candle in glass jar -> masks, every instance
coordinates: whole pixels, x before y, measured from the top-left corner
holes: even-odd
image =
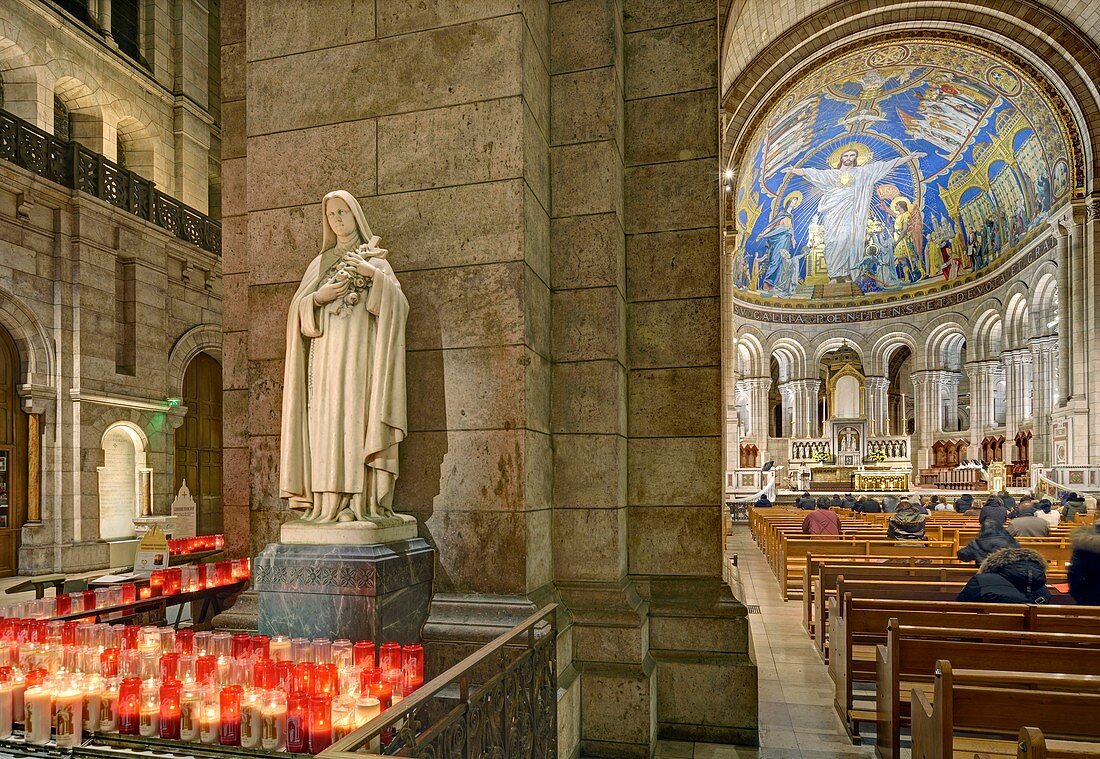
[[[160,695],[159,713],[160,719],[159,734],[162,739],[177,740],[181,739],[181,683],[177,680],[172,679],[164,681],[160,688],[159,697]]]
[[[331,650],[331,661],[339,668],[350,666],[353,660],[352,645],[351,641],[346,639],[338,639],[333,642]]]
[[[180,654],[189,655],[194,653],[194,646],[195,632],[191,629],[183,629],[176,632],[175,641],[176,649]]]
[[[106,677],[113,677],[118,675],[119,669],[119,650],[116,648],[106,648],[100,654],[100,673]]]
[[[296,662],[312,662],[312,648],[309,640],[305,638],[291,638],[291,645],[292,659]]]
[[[247,657],[251,650],[251,636],[243,633],[233,635],[231,639],[230,656],[235,659]]]
[[[301,753],[308,749],[306,738],[307,730],[306,721],[308,717],[308,694],[301,692],[292,692],[287,697],[286,748],[289,753]]]
[[[56,735],[56,742],[59,747],[70,748],[74,745],[80,743],[82,738],[82,721],[83,711],[82,707],[83,695],[81,691],[73,689],[67,689],[57,693],[55,697],[54,718],[54,727]]]
[[[195,670],[195,678],[198,683],[205,685],[213,684],[217,675],[217,657],[212,655],[202,655],[197,658]]]
[[[266,635],[258,634],[251,637],[251,654],[252,658],[257,659],[270,658],[270,637]]]
[[[269,658],[258,659],[253,663],[252,680],[253,686],[262,690],[269,690],[275,687],[278,683],[277,678],[276,663]]]
[[[9,738],[12,734],[12,727],[14,714],[13,709],[13,695],[14,685],[9,681],[0,683],[0,738]]]
[[[117,679],[113,678],[108,680],[102,692],[100,707],[100,716],[99,731],[106,733],[113,733],[119,731],[118,718],[119,684]]]
[[[139,722],[141,695],[141,680],[137,677],[126,677],[121,681],[117,708],[118,716],[118,732],[123,735],[139,735]]]
[[[310,753],[317,754],[329,747],[332,742],[332,696],[318,694],[310,697],[309,702],[308,731],[307,738]]]
[[[251,689],[243,694],[241,701],[241,721],[240,744],[242,748],[259,748],[262,740],[262,694],[258,691]]]
[[[51,726],[51,692],[38,684],[27,688],[24,697],[24,732],[26,743],[34,745],[44,745],[50,740]]]
[[[291,655],[291,645],[290,641],[286,636],[278,635],[271,638],[269,645],[269,655],[272,660],[277,661],[281,661],[288,660]]]
[[[314,692],[331,696],[337,695],[338,687],[338,671],[336,665],[331,663],[326,663],[322,664],[315,664],[314,685]]]
[[[205,700],[201,706],[200,723],[200,738],[202,743],[211,745],[218,743],[220,735],[220,717],[219,706],[216,700]]]
[[[180,739],[189,742],[197,742],[200,738],[200,717],[202,704],[201,687],[198,683],[187,683],[181,688],[180,709]]]
[[[303,692],[307,694],[312,694],[314,690],[315,674],[315,668],[313,662],[298,662],[294,668],[294,690]]]
[[[264,698],[262,709],[261,747],[266,751],[284,751],[287,747],[286,731],[287,711],[287,696],[281,691],[270,691]]]
[[[102,678],[97,675],[90,675],[84,679],[83,690],[82,721],[84,731],[88,733],[96,732],[100,730],[102,703],[102,697],[104,688]]]
[[[155,680],[151,680],[141,686],[140,695],[139,718],[139,732],[142,737],[155,737],[159,735],[160,729],[160,706],[158,702],[159,690]]]
[[[24,695],[26,687],[26,683],[25,676],[21,670],[15,669],[12,673],[10,681],[12,688],[12,707],[13,721],[22,717],[24,713]]]
[[[240,746],[241,730],[241,707],[242,687],[235,685],[230,685],[222,689],[220,696],[220,704],[221,722],[219,736],[219,744],[225,746]]]
[[[394,669],[400,669],[402,665],[402,656],[400,643],[392,642],[383,643],[379,651],[379,665],[384,673]]]
[[[376,663],[375,656],[375,647],[373,642],[369,641],[358,641],[353,646],[353,656],[355,665],[362,667],[374,667]]]
[[[356,729],[356,707],[354,701],[345,697],[341,697],[334,700],[332,707],[332,733],[334,742],[341,740]]]

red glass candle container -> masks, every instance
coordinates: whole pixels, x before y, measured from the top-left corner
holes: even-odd
[[[65,621],[62,627],[61,638],[61,642],[63,646],[69,646],[76,645],[77,628],[79,623],[75,620]]]
[[[217,675],[217,657],[213,655],[202,655],[196,658],[196,681],[201,684],[205,685],[214,683]]]
[[[139,735],[139,723],[141,679],[137,677],[126,677],[120,682],[118,708],[118,730],[121,735]]]
[[[288,694],[294,690],[293,686],[294,680],[294,663],[287,660],[281,660],[275,662],[276,679],[277,687],[282,690],[288,693]]]
[[[379,653],[379,665],[382,669],[384,673],[394,669],[401,669],[402,657],[400,644],[393,642],[387,642],[382,644]]]
[[[238,685],[231,685],[221,690],[220,698],[220,707],[221,723],[219,737],[219,745],[230,746],[240,746],[241,716],[240,710],[243,688]]]
[[[338,695],[339,675],[337,666],[332,663],[327,663],[323,664],[315,664],[315,674],[314,693],[323,695],[334,696]]]
[[[380,709],[384,711],[392,706],[392,688],[390,684],[386,682],[377,682],[371,684],[368,694],[378,699],[380,703]]]
[[[253,669],[253,686],[265,690],[270,690],[278,686],[278,679],[276,667],[276,663],[268,658],[263,658],[255,661]]]
[[[382,682],[382,673],[380,668],[368,666],[362,669],[360,673],[360,692],[369,694],[371,688],[374,684]]]
[[[295,664],[294,671],[293,689],[307,694],[312,695],[314,691],[315,673],[315,665],[311,662],[300,662]]]
[[[139,589],[139,600],[145,600],[149,599],[153,596],[153,592],[151,586],[145,586]]]
[[[180,593],[182,589],[182,570],[178,567],[165,570],[164,588],[163,595],[175,595]]]
[[[162,681],[179,680],[179,664],[180,654],[173,652],[162,654],[160,658],[160,678]]]
[[[207,565],[203,564],[197,565],[198,573],[197,580],[199,588],[205,588],[209,587],[208,582],[208,578]]]
[[[125,583],[121,584],[122,600],[123,604],[134,603],[137,599],[137,587],[135,583]]]
[[[233,634],[231,641],[230,653],[231,657],[235,659],[248,657],[251,651],[251,635],[244,633]]]
[[[218,586],[231,583],[232,575],[232,561],[219,561],[214,566],[214,585]]]
[[[82,592],[83,608],[84,611],[90,611],[95,609],[97,605],[96,602],[96,595],[94,590],[86,590]]]
[[[301,753],[308,749],[306,740],[309,696],[301,692],[291,692],[287,698],[287,751],[291,753]]]
[[[100,655],[100,673],[105,677],[114,677],[118,675],[119,665],[119,650],[116,648],[107,648],[102,651]]]
[[[26,676],[26,684],[28,688],[40,685],[44,682],[48,675],[48,671],[43,668],[37,668],[29,671]]]
[[[376,664],[374,643],[370,641],[358,641],[353,646],[353,656],[354,664],[359,667],[374,667]]]
[[[189,655],[194,653],[194,630],[190,628],[176,630],[175,643],[176,649],[179,653]]]
[[[141,628],[137,625],[124,625],[121,631],[122,649],[136,649],[138,644],[138,640]]]
[[[150,597],[157,597],[162,596],[165,582],[165,574],[163,570],[154,570],[150,576],[149,581]]]
[[[72,609],[72,600],[70,595],[62,593],[56,596],[56,604],[55,611],[57,616],[64,616],[70,614]]]
[[[181,724],[181,686],[179,681],[175,679],[165,679],[160,689],[160,737],[164,739],[179,740]]]
[[[405,695],[409,694],[424,683],[424,653],[423,646],[419,644],[408,644],[402,648],[403,663],[402,667],[405,684]]]
[[[254,659],[265,659],[270,657],[270,637],[266,635],[258,634],[251,637],[251,654]]]
[[[332,696],[318,694],[311,697],[309,701],[308,734],[309,753],[317,754],[329,747],[332,742]]]

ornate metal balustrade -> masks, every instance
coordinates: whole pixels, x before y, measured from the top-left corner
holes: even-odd
[[[221,254],[221,225],[203,214],[156,189],[152,181],[124,168],[75,141],[64,141],[5,111],[0,110],[0,157],[51,181],[89,194],[154,224],[183,240],[216,254]]]
[[[366,725],[318,755],[318,759],[359,759],[374,755],[426,757],[433,759],[557,759],[556,603],[546,607],[428,683]],[[380,746],[382,738],[390,739],[388,745]]]

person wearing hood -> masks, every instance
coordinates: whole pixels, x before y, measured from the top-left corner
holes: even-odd
[[[883,510],[881,505],[874,498],[866,497],[863,502],[859,512],[867,514],[874,513],[882,513]]]
[[[1077,604],[1100,606],[1100,526],[1087,526],[1078,528],[1071,533],[1073,550],[1068,571],[1069,592]]]
[[[1017,504],[1015,498],[1006,490],[1004,490],[998,495],[1006,509],[1010,513],[1016,509]]]
[[[984,559],[977,574],[971,577],[957,597],[957,601],[966,602],[1036,604],[1048,603],[1052,597],[1046,586],[1046,560],[1037,552],[1028,548],[1010,547],[996,551]]]
[[[1072,493],[1068,495],[1062,510],[1062,520],[1070,522],[1079,514],[1087,514],[1087,507],[1084,498],[1080,494]]]
[[[972,508],[974,501],[972,494],[965,494],[960,496],[955,503],[954,508],[957,513],[965,514]]]
[[[918,505],[907,500],[903,500],[898,505],[896,511],[888,523],[887,533],[890,540],[925,540],[925,523],[927,516]]]
[[[773,506],[772,502],[770,500],[767,495],[761,494],[757,501],[755,502],[754,507],[757,508],[769,508]]]
[[[979,515],[979,521],[983,524],[990,519],[994,519],[1003,525],[1007,518],[1008,511],[1003,502],[999,497],[993,496],[987,500],[985,505],[981,509]]]
[[[1013,519],[1006,529],[1014,537],[1049,537],[1050,526],[1044,519],[1038,518],[1034,505],[1028,504],[1021,507],[1018,511],[1019,515]]]
[[[889,495],[883,497],[882,506],[883,513],[893,513],[896,511],[899,501],[897,496]]]
[[[972,562],[976,565],[980,565],[989,555],[1003,548],[1014,547],[1020,547],[1013,536],[1009,534],[1003,525],[992,519],[984,523],[977,538],[971,541],[957,552],[958,559],[965,562]]]
[[[1047,499],[1041,499],[1037,505],[1035,516],[1046,521],[1052,527],[1056,526],[1060,523],[1061,515],[1059,511],[1052,508],[1051,502]]]

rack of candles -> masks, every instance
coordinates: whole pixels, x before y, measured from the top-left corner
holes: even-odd
[[[383,643],[376,652],[373,642],[298,638],[77,621],[6,619],[0,621],[0,738],[11,738],[14,724],[21,722],[27,744],[72,747],[94,733],[232,746],[274,752],[317,753],[362,726],[424,683],[424,651],[420,644]]]
[[[163,598],[167,605],[172,605],[171,597],[231,585],[250,578],[251,562],[247,558],[200,565],[189,565],[154,571],[150,576],[148,584],[140,587],[135,583],[126,583],[16,603],[0,610],[9,620],[18,619],[44,622],[52,618],[74,618],[84,614],[104,614],[123,609],[126,605],[155,598]]]
[[[179,538],[173,538],[167,540],[170,555],[183,555],[224,549],[224,535],[220,534]]]

